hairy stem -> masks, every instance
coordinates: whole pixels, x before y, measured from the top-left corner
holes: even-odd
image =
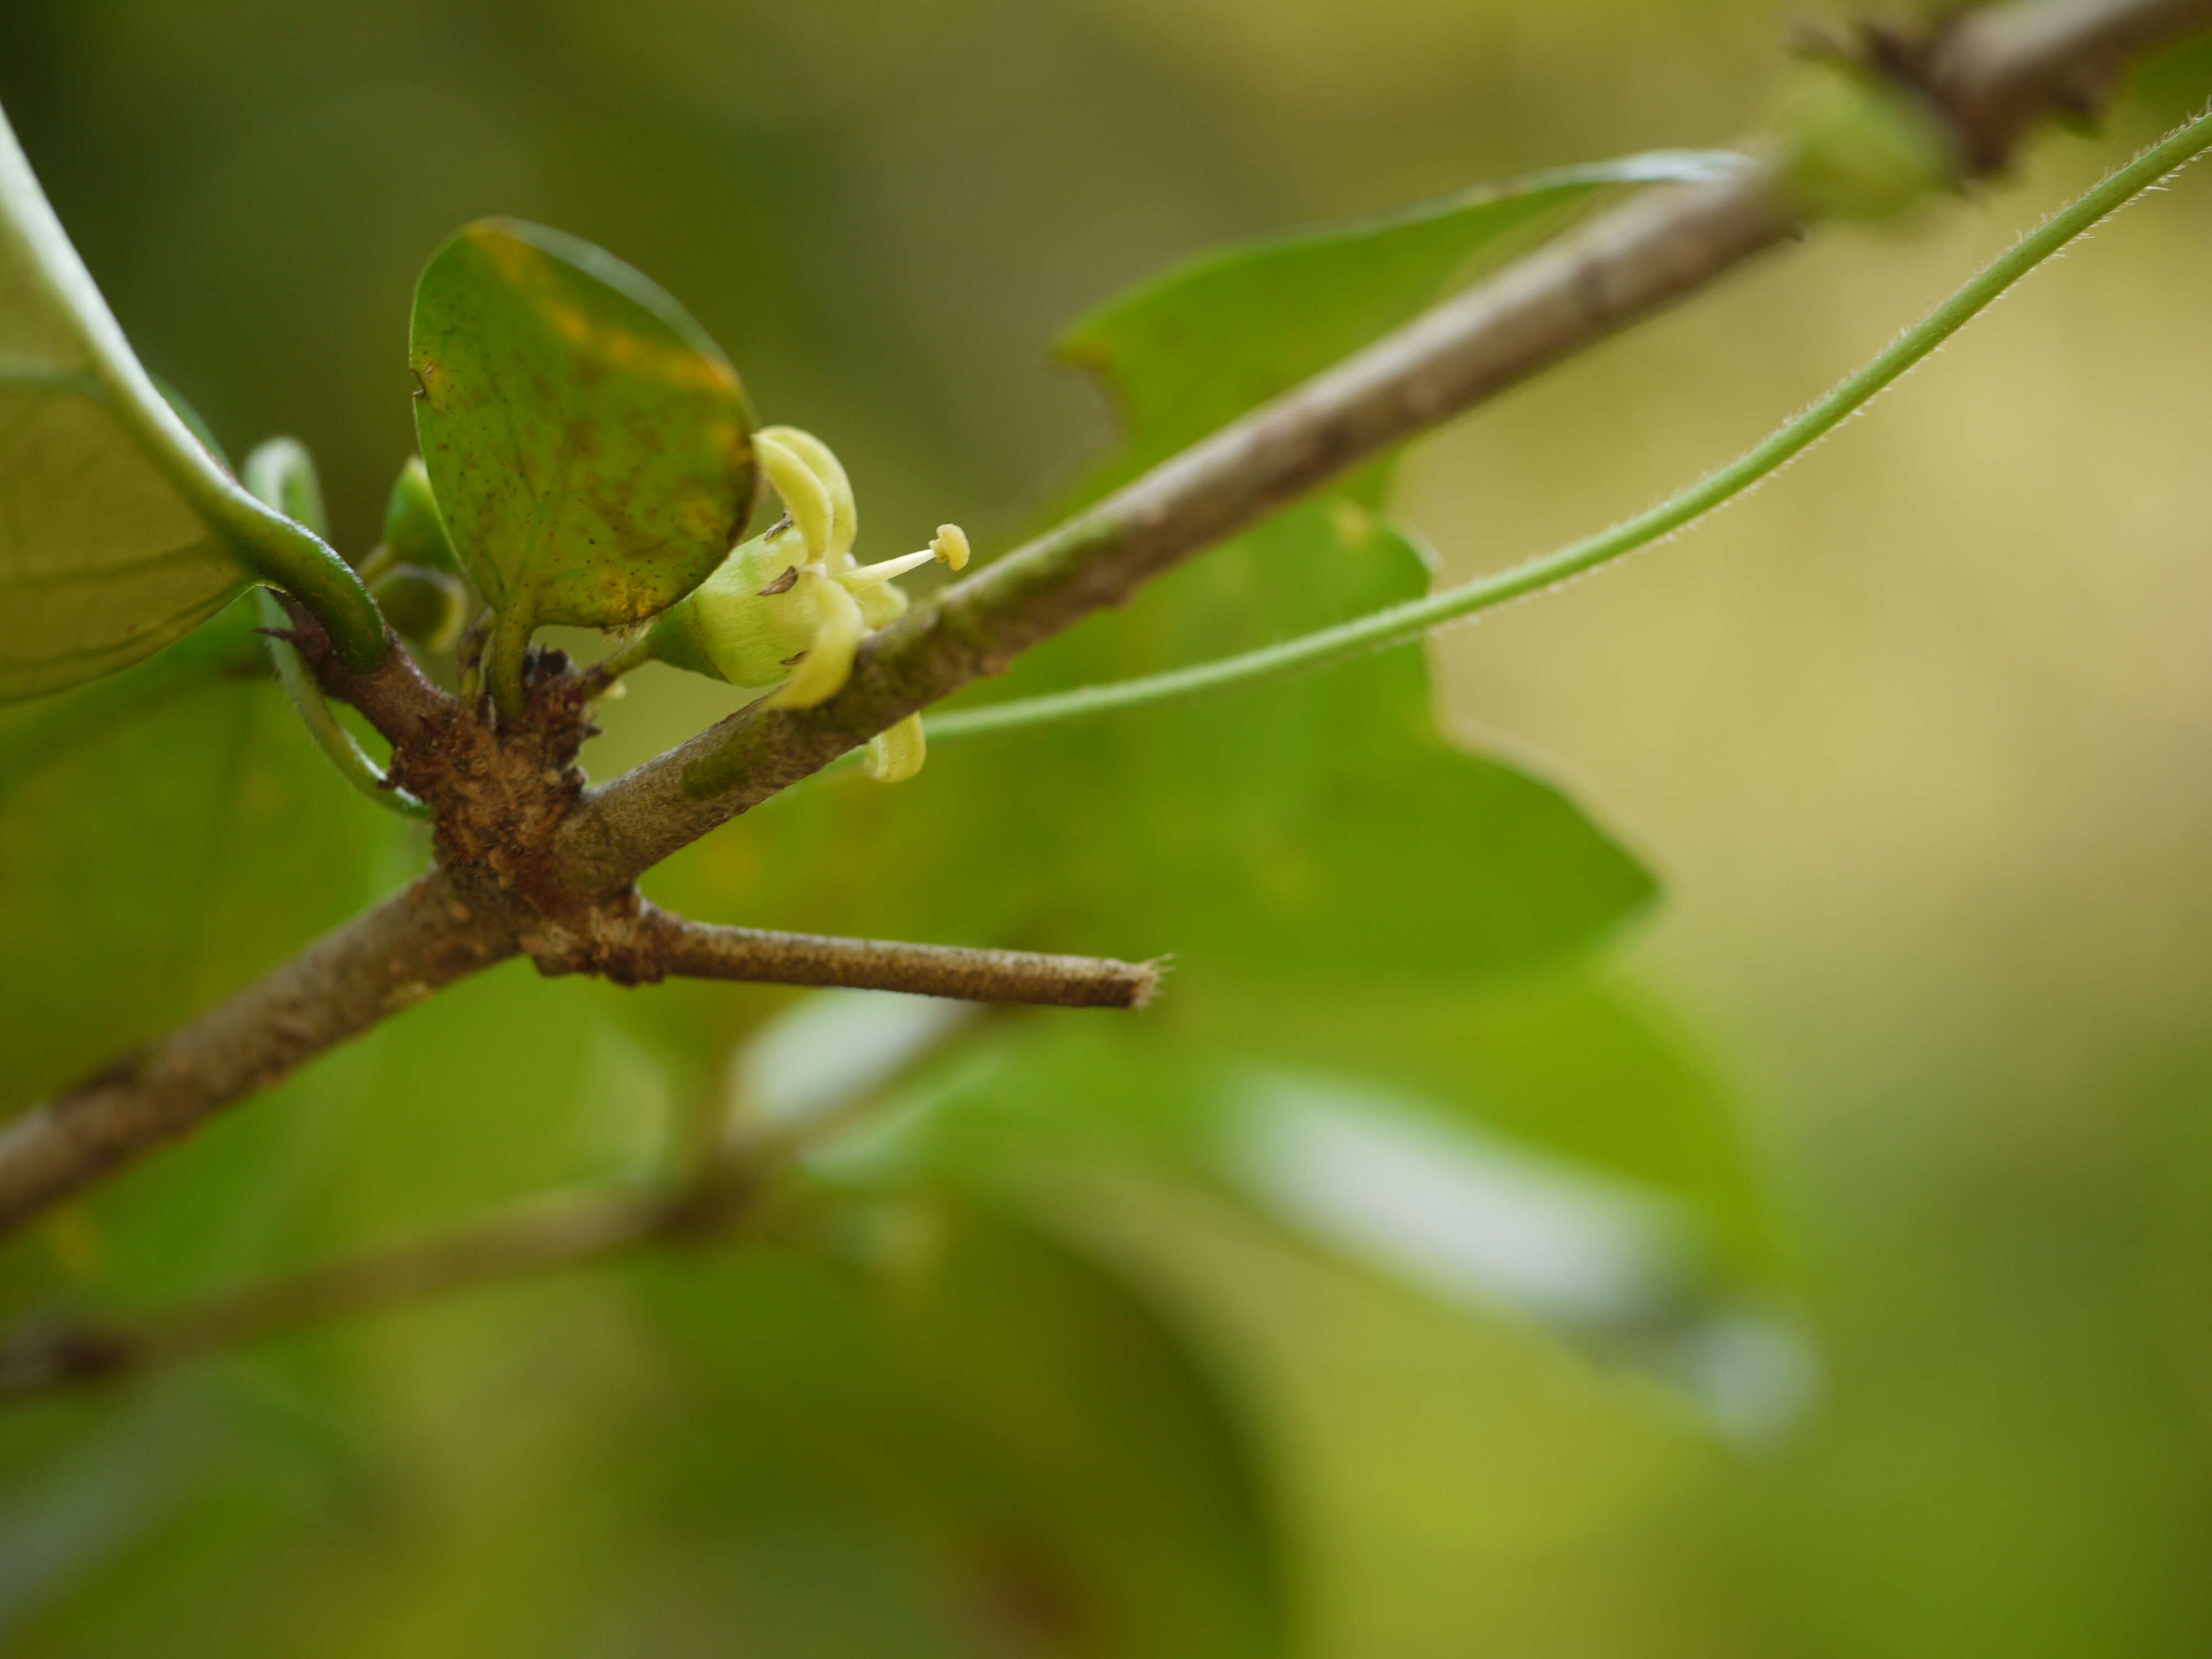
[[[1349,662],[1378,650],[1412,643],[1445,624],[1545,590],[1671,535],[1722,507],[1778,471],[1869,404],[2045,260],[2212,147],[2212,112],[2207,112],[2151,147],[2032,231],[1869,363],[1726,466],[1645,512],[1604,531],[1486,577],[1273,646],[1181,670],[937,716],[926,723],[932,743],[1071,720],[1263,683]]]

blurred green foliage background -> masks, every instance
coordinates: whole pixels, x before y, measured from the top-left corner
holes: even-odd
[[[1599,951],[1463,977],[1436,918],[1519,903],[1445,834],[1358,890],[1386,908],[1283,938],[1202,903],[1207,889],[1353,867],[1405,780],[1522,801],[1516,769],[1452,768],[1423,731],[1413,654],[1232,702],[939,756],[907,795],[830,779],[700,844],[646,884],[713,920],[1184,957],[1156,1012],[1011,1020],[936,1045],[878,1133],[839,1148],[795,1233],[471,1296],[0,1417],[0,1646],[21,1654],[727,1655],[2197,1655],[2212,1644],[2212,883],[2209,667],[2212,181],[2197,174],[2117,221],[1775,485],[1678,544],[1439,640],[1431,654],[1446,728],[1564,787],[1662,878],[1665,896]],[[875,554],[919,547],[947,519],[1001,546],[1111,446],[1108,410],[1044,348],[1072,317],[1192,250],[1562,162],[1737,136],[1769,106],[1787,9],[1759,0],[637,0],[14,1],[0,11],[0,101],[127,331],[233,448],[290,431],[319,459],[341,548],[365,550],[411,434],[404,347],[415,272],[459,222],[510,212],[597,240],[665,284],[732,353],[764,416],[827,435],[853,469]],[[146,1304],[462,1220],[507,1197],[658,1168],[702,1098],[805,1097],[804,1057],[910,1016],[726,986],[623,994],[507,967],[398,1020],[13,1248],[0,1273],[12,1309]],[[10,1109],[203,1003],[410,874],[422,851],[329,779],[259,687],[221,687],[0,776],[0,890],[12,948],[0,1034]],[[2203,50],[2154,64],[2094,143],[2046,139],[2012,188],[1820,238],[1487,408],[1411,453],[1394,503],[1458,577],[1599,526],[1725,459],[1873,350],[2026,223],[2212,87]],[[1249,545],[1067,650],[1067,675],[1210,656],[1401,591],[1411,556],[1337,523],[1351,558],[1331,590],[1285,589]],[[652,670],[586,757],[605,777],[732,707],[728,689]],[[1593,836],[1584,943],[1641,891]],[[1489,1206],[1532,1219],[1500,1255],[1435,1219]],[[1227,875],[1185,844],[1224,817],[1249,830]]]

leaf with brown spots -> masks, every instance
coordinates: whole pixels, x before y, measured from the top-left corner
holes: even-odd
[[[489,603],[525,622],[621,628],[656,615],[706,579],[742,534],[754,499],[753,414],[738,375],[717,347],[671,297],[640,274],[596,247],[555,231],[509,220],[482,220],[459,231],[434,257],[416,288],[410,361],[421,386],[416,416],[422,453],[458,558]]]

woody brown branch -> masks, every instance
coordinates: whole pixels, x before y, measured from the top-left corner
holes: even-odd
[[[806,1151],[830,1139],[882,1102],[915,1066],[988,1028],[974,1018],[954,1018],[848,1080],[844,1091],[798,1115],[766,1115],[742,1090],[733,1090],[706,1114],[688,1173],[656,1185],[556,1194],[526,1200],[457,1229],[185,1301],[157,1310],[34,1320],[0,1338],[0,1400],[19,1399],[63,1389],[112,1383],[144,1371],[319,1325],[367,1316],[521,1278],[592,1265],[652,1244],[710,1245],[744,1229],[771,1226],[778,1199]]]
[[[688,1194],[620,1192],[564,1195],[532,1201],[456,1231],[247,1286],[158,1314],[27,1326],[0,1343],[0,1399],[18,1398],[58,1389],[116,1381],[134,1373],[301,1328],[600,1260],[651,1240],[693,1234],[700,1225]],[[733,1212],[738,1200],[734,1193],[721,1206]]]
[[[392,779],[431,806],[441,864],[484,913],[484,936],[514,943],[548,975],[591,974],[633,986],[678,976],[819,988],[874,989],[984,1002],[1123,1009],[1143,1007],[1158,987],[1159,965],[1082,957],[861,939],[720,926],[690,921],[647,902],[629,885],[611,895],[573,888],[547,856],[559,823],[573,806],[584,781],[573,762],[591,727],[589,678],[570,675],[558,653],[538,653],[526,680],[534,718],[518,732],[498,732],[428,681],[396,641],[384,664],[364,675],[347,672],[305,608],[287,597],[294,635],[330,691],[358,707],[394,745]]]
[[[632,987],[680,977],[807,987],[880,990],[983,1003],[1112,1009],[1141,1009],[1158,989],[1163,965],[1079,956],[854,939],[701,923],[668,912],[632,893],[558,921],[542,915],[524,925],[520,945],[548,976],[586,973]]]
[[[865,645],[847,689],[818,708],[794,712],[757,703],[589,797],[561,830],[562,866],[574,881],[616,886],[930,703],[1007,667],[1013,658],[1101,608],[1122,603],[1147,580],[1345,473],[1802,233],[1780,167],[1767,162],[1714,183],[1650,191],[1603,215],[1168,460],[1081,515],[957,584]],[[1869,30],[1871,67],[1903,75],[1954,132],[1966,179],[2002,171],[2032,120],[2057,111],[2078,115],[2098,106],[2128,63],[2148,49],[2212,23],[2212,0],[2031,0],[1960,14],[1921,37]]]
[[[1015,656],[1332,478],[1689,293],[1800,231],[1778,168],[1760,165],[1719,183],[1652,191],[1611,211],[1158,466],[1076,520],[957,584],[868,642],[844,691],[805,712],[753,706],[596,793],[575,796],[562,764],[540,769],[543,794],[518,788],[498,833],[478,833],[459,864],[380,908],[146,1052],[0,1130],[0,1226],[12,1224],[375,1022],[411,998],[512,953],[528,916],[595,915],[624,902],[637,876],[699,836],[817,770],[907,715],[1008,665]],[[2134,55],[2212,21],[2212,0],[2028,0],[1965,15],[1914,40],[1889,36],[1885,56],[1953,126],[1966,174],[1996,171],[2033,118],[2089,106]],[[479,868],[495,878],[480,894],[463,890]]]
[[[1132,1009],[1145,1006],[1158,988],[1162,964],[1003,950],[911,945],[702,924],[672,915],[647,904],[638,920],[638,937],[643,957],[665,974],[690,977],[818,987],[846,987],[923,994],[976,1002],[1091,1008]]]

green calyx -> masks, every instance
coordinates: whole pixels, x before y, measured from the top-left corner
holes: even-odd
[[[775,527],[737,548],[708,580],[663,614],[622,655],[622,669],[651,659],[750,689],[776,686],[780,706],[813,708],[842,690],[863,637],[905,614],[908,601],[895,583],[900,574],[935,562],[962,569],[970,556],[967,538],[957,526],[941,525],[929,549],[871,565],[859,565],[852,551],[858,528],[857,508],[847,471],[823,441],[793,427],[772,427],[754,434],[755,453],[787,514]]]
[[[388,497],[382,530],[382,557],[385,563],[458,573],[460,568],[439,509],[428,471],[420,457],[410,457],[395,480]]]
[[[752,690],[771,687],[789,678],[798,662],[812,647],[823,622],[822,600],[817,585],[799,580],[805,553],[784,536],[770,534],[753,538],[735,550],[721,567],[691,594],[654,620],[646,635],[645,654],[676,667]],[[889,595],[894,615],[904,609],[903,597],[886,583],[875,592]]]
[[[466,586],[450,571],[410,563],[389,564],[373,583],[372,591],[394,631],[431,653],[444,653],[453,648],[467,620],[469,603]]]

